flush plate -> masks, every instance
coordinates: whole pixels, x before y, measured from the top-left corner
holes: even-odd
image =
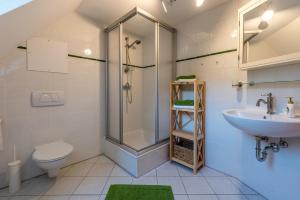
[[[54,106],[59,106],[64,105],[64,91],[33,91],[31,94],[31,103],[32,107],[37,107]]]

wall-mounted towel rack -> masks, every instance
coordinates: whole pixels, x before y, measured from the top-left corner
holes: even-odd
[[[242,87],[244,85],[251,86],[249,87],[258,85],[262,84],[266,84],[279,83],[298,83],[296,82],[300,83],[300,80],[283,80],[281,81],[272,81],[256,82],[252,81],[246,82],[238,82],[234,84],[231,85],[234,87]]]

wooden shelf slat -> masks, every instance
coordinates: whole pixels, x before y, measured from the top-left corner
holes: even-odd
[[[194,113],[194,109],[182,108],[177,108],[173,107],[172,110],[175,111],[189,112]],[[199,108],[198,111],[199,112],[203,112],[204,110]]]
[[[196,81],[198,85],[203,85],[204,83],[204,81],[194,80],[192,81],[175,81],[170,84],[175,85],[193,85]]]
[[[180,130],[173,130],[171,134],[175,136],[179,137],[192,141],[194,141],[194,133]],[[198,140],[203,138],[203,136],[202,135],[198,135]]]
[[[171,157],[171,161],[172,160],[183,165],[192,169],[193,169],[193,165],[190,164],[182,160],[178,159],[174,157]]]

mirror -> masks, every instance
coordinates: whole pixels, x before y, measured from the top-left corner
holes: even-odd
[[[240,24],[239,29],[239,66],[243,69],[254,69],[274,66],[295,63],[300,61],[300,0],[253,0],[239,10],[239,20]]]

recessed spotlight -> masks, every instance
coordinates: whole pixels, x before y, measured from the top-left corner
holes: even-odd
[[[272,10],[266,10],[261,17],[262,21],[266,21],[266,22],[272,19],[273,15],[274,15],[274,11]]]
[[[204,2],[204,0],[196,0],[196,5],[197,7],[201,7]]]
[[[91,55],[92,53],[91,49],[88,48],[84,50],[84,54],[87,55]]]
[[[162,5],[163,8],[165,13],[167,13],[167,10],[164,0],[161,1]]]

